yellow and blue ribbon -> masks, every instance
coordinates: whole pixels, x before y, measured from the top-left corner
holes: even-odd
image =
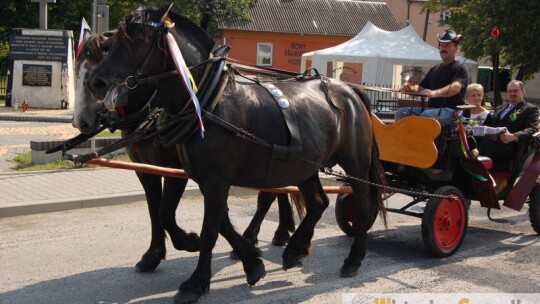
[[[174,27],[174,23],[168,22],[170,21],[165,21],[165,23],[161,25],[154,23],[149,23],[150,25],[155,27],[162,26],[165,30],[166,33],[165,36],[171,54],[177,71],[181,78],[188,92],[195,107],[196,113],[198,118],[199,126],[201,130],[201,137],[204,138],[204,133],[205,131],[202,119],[201,108],[200,103],[196,94],[198,90],[195,82],[193,77],[186,64],[181,52],[175,39],[169,32],[172,27]]]

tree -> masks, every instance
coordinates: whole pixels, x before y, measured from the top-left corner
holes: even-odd
[[[534,74],[540,70],[540,53],[535,51],[530,47],[540,45],[540,19],[536,17],[540,11],[540,1],[490,0],[429,0],[424,4],[423,9],[440,10],[448,9],[451,13],[451,17],[445,23],[465,36],[462,46],[462,50],[467,57],[477,60],[488,57],[497,71],[499,66],[510,66],[513,72],[517,74],[516,79],[525,80],[533,78]],[[496,26],[500,29],[500,34],[497,38],[491,37],[491,29]],[[502,101],[499,93],[495,92],[495,103],[499,105]]]
[[[210,34],[215,34],[217,29],[217,20],[222,19],[230,19],[249,20],[249,8],[255,4],[258,0],[184,0],[175,2],[174,10],[197,22]],[[39,28],[39,3],[35,3],[28,0],[3,0],[0,12],[0,73],[4,74],[7,63],[8,43],[8,38],[13,28]],[[81,18],[85,17],[87,21],[91,22],[93,0],[57,0],[55,4],[48,4],[48,28],[72,30],[76,40],[79,35]],[[113,30],[121,20],[139,5],[150,6],[159,6],[167,4],[172,0],[153,1],[149,0],[108,0],[110,26]]]

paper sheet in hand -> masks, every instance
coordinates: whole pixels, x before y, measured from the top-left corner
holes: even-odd
[[[482,137],[488,135],[500,134],[506,132],[508,128],[504,127],[497,127],[479,126],[475,126],[473,127],[472,128],[472,132],[473,136],[480,137]]]

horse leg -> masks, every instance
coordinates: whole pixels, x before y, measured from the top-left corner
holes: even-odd
[[[287,194],[277,194],[279,211],[279,223],[278,227],[275,232],[272,240],[272,244],[276,246],[283,246],[290,240],[290,236],[289,232],[295,232],[295,226],[292,209]]]
[[[155,175],[136,172],[137,175],[144,190],[147,202],[151,223],[151,233],[152,235],[149,249],[143,255],[140,261],[136,265],[136,269],[141,272],[146,272],[153,271],[166,256],[165,236],[165,232],[159,221],[159,211],[162,194],[162,190],[161,177]]]
[[[226,211],[228,191],[230,186],[224,185],[218,182],[213,183],[199,183],[199,187],[204,197],[204,214],[200,237],[200,248],[198,264],[196,268],[190,277],[180,285],[179,290],[174,298],[175,303],[194,303],[204,294],[208,293],[210,286],[212,251],[216,243],[222,220]]]
[[[209,291],[211,274],[211,265],[212,251],[215,245],[219,232],[227,239],[235,251],[237,251],[243,263],[244,269],[247,275],[248,284],[253,285],[265,275],[264,265],[260,259],[260,255],[253,244],[250,243],[237,233],[234,229],[229,219],[227,205],[228,187],[219,183],[210,183],[209,187],[205,187],[200,184],[201,190],[204,196],[204,215],[200,241],[200,247],[199,260],[196,268],[188,280],[181,284],[177,293],[174,298],[176,303],[193,303],[198,300],[201,296]],[[206,192],[205,189],[211,189]]]
[[[358,182],[351,183],[354,194],[354,204],[356,212],[357,224],[355,237],[348,256],[345,260],[340,272],[341,277],[351,277],[356,276],[363,260],[366,254],[366,246],[368,217],[372,217],[373,214],[370,215],[370,205],[366,203],[366,198],[371,198],[368,184],[358,184]]]
[[[259,235],[261,225],[265,217],[268,212],[271,205],[274,201],[276,197],[276,193],[264,192],[259,192],[257,200],[257,209],[252,220],[244,232],[242,236],[254,245],[258,244],[258,233]]]
[[[257,202],[257,209],[250,223],[244,232],[243,237],[249,242],[254,245],[258,244],[258,235],[263,221],[271,205],[276,197],[275,193],[261,191],[258,195]],[[239,258],[238,254],[233,250],[230,255],[231,259],[238,260]]]
[[[187,233],[177,225],[175,215],[179,202],[187,184],[187,179],[169,177],[165,177],[164,182],[163,191],[160,209],[160,222],[164,229],[168,232],[174,247],[178,250],[185,250],[191,252],[199,251],[199,236],[195,233]]]
[[[260,257],[261,254],[259,249],[254,246],[254,244],[248,241],[236,232],[230,220],[228,212],[228,208],[226,208],[224,217],[222,220],[220,228],[220,234],[224,236],[234,250],[233,252],[239,252],[238,256],[242,261],[244,270],[247,276],[247,283],[251,286],[255,285],[260,279],[264,277],[266,273],[265,270],[264,265]]]
[[[317,174],[312,176],[312,177],[298,185],[300,190],[303,195],[306,202],[306,215],[295,232],[293,234],[289,242],[282,255],[283,261],[283,269],[286,270],[296,266],[301,266],[303,258],[310,254],[311,246],[311,240],[313,236],[315,226],[320,219],[324,211],[329,206],[329,200],[323,189]]]

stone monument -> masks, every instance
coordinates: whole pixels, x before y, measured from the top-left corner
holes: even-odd
[[[68,108],[74,104],[75,92],[73,40],[73,32],[68,30],[48,30],[46,21],[40,23],[42,29],[30,29],[14,28],[9,37],[8,70],[8,79],[6,97],[6,106],[19,107],[25,100],[30,108],[48,108],[53,109]],[[40,6],[44,3],[54,3],[54,0],[40,0]],[[45,18],[42,13],[41,19]]]

